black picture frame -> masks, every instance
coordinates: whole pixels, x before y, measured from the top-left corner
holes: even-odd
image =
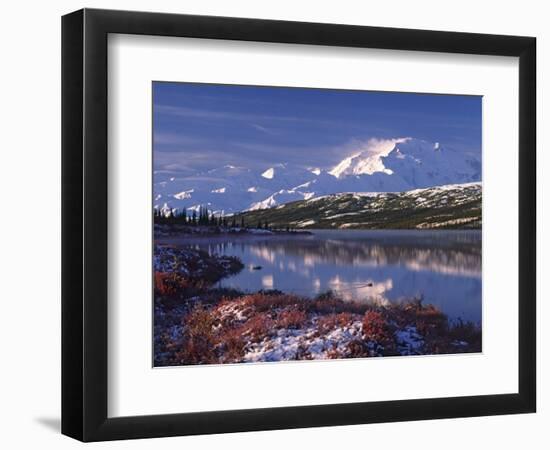
[[[84,9],[62,17],[62,433],[83,441],[91,441],[341,425],[535,412],[536,404],[536,84],[536,38],[529,37],[477,34],[234,18]],[[107,98],[107,38],[109,33],[251,41],[489,55],[515,56],[519,58],[519,289],[519,380],[518,393],[447,398],[438,398],[207,412],[108,418],[107,413],[108,388],[107,373],[107,236]]]

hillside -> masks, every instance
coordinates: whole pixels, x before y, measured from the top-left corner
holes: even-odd
[[[342,193],[288,203],[271,208],[249,211],[237,215],[239,222],[243,216],[245,222],[252,225],[260,222],[267,222],[274,228],[350,229],[480,229],[482,224],[481,211],[482,187],[480,183],[458,184],[406,191],[398,193]]]

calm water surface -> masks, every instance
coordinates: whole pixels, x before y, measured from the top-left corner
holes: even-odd
[[[262,237],[258,236],[172,239],[172,244],[197,247],[212,253],[237,256],[245,265],[245,269],[238,274],[220,281],[220,286],[252,291],[263,289],[278,289],[282,291],[312,297],[329,290],[346,300],[380,303],[399,302],[422,296],[425,303],[435,304],[451,318],[481,322],[481,231],[392,231],[314,230],[312,235]]]

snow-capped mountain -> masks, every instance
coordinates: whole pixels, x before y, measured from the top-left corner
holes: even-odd
[[[293,201],[312,199],[324,195],[346,192],[398,192],[441,185],[481,181],[481,162],[479,156],[454,150],[439,144],[411,138],[402,138],[393,140],[375,141],[376,145],[352,154],[331,168],[322,169],[317,167],[307,168],[295,167],[282,163],[258,171],[230,165],[182,177],[158,173],[154,174],[154,207],[164,210],[198,209],[202,205],[208,206],[210,210],[230,214],[241,211],[265,209]]]

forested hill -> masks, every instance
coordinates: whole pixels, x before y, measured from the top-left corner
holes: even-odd
[[[333,229],[481,229],[482,218],[481,214],[482,186],[480,182],[472,183],[439,186],[425,189],[418,189],[397,193],[343,193],[324,196],[308,200],[302,200],[283,204],[272,208],[248,211],[235,215],[239,223],[243,219],[246,224],[267,223],[274,228]]]

